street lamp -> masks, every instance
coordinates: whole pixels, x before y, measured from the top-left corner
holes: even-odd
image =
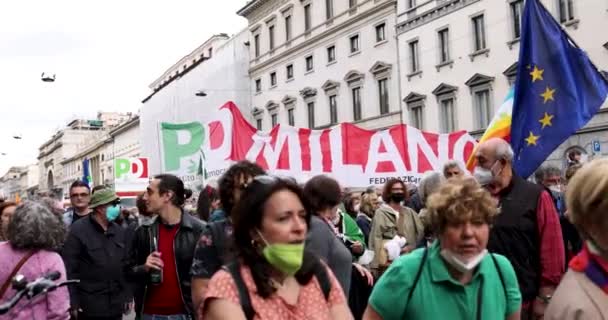
[[[55,82],[56,76],[54,73],[51,77],[51,75],[48,75],[43,72],[41,76],[41,80],[44,82],[51,82],[49,83]]]

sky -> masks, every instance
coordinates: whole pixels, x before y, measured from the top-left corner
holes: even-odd
[[[85,0],[0,1],[0,177],[11,167],[36,163],[39,146],[46,141],[59,129],[75,118],[94,118],[99,111],[137,112],[142,106],[141,101],[152,91],[147,87],[167,69],[214,34],[223,33],[233,35],[247,26],[247,21],[235,12],[246,4],[245,0],[216,1],[212,0],[107,0],[103,1]],[[42,72],[57,75],[54,83],[41,82]],[[21,136],[20,140],[13,139],[15,135]]]

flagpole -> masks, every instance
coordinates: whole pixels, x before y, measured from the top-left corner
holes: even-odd
[[[586,51],[581,48],[576,42],[563,27],[560,22],[558,22],[551,14],[551,16],[553,20],[558,26],[560,30],[564,33],[569,41],[578,49],[584,51],[587,55],[589,59],[588,59],[591,65],[599,72],[602,71],[595,64],[588,55]],[[542,2],[543,1],[535,0],[546,12],[550,13],[550,11],[546,8]],[[607,85],[608,83],[608,79],[600,73],[601,77],[600,77]]]

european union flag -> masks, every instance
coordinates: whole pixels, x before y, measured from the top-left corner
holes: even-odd
[[[583,51],[570,39],[557,22],[538,0],[528,0],[525,5],[522,24],[522,32],[511,129],[511,144],[515,153],[514,169],[522,178],[531,175],[556,148],[583,126],[595,115],[608,96],[608,81],[602,76]]]

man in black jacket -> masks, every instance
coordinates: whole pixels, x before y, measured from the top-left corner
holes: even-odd
[[[126,281],[124,272],[126,253],[125,230],[114,222],[116,218],[120,213],[119,199],[115,193],[108,188],[98,192],[92,197],[90,207],[94,211],[88,216],[78,220],[71,226],[68,237],[62,251],[62,255],[66,266],[68,279],[79,279],[81,283],[69,287],[72,317],[81,320],[85,319],[108,320],[121,319],[126,304],[130,297],[130,289]]]
[[[201,221],[184,212],[182,208],[184,201],[193,194],[190,190],[185,189],[183,182],[174,175],[158,175],[153,179],[148,187],[144,198],[148,211],[159,215],[152,220],[143,224],[136,231],[129,254],[129,279],[135,283],[135,298],[136,312],[138,319],[152,319],[156,316],[169,316],[173,319],[179,320],[192,318],[194,311],[192,305],[191,288],[189,272],[191,267],[196,244],[205,225]]]

